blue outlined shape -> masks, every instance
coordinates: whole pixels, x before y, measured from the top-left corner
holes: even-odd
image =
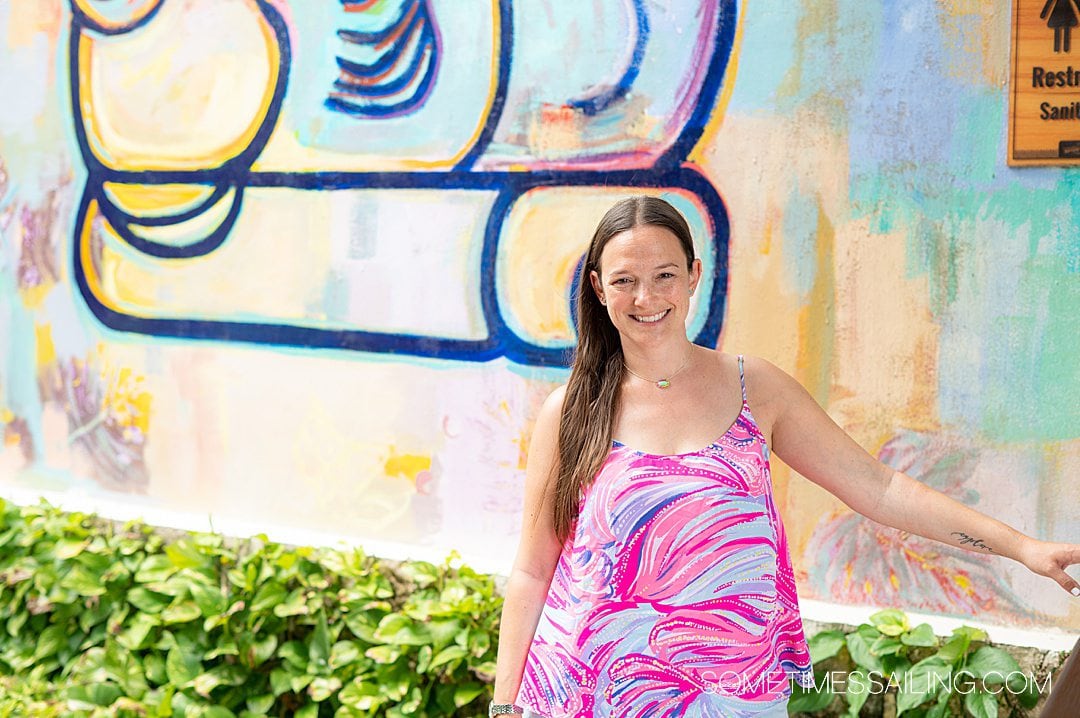
[[[581,110],[585,115],[593,116],[603,111],[626,95],[639,73],[647,44],[650,30],[648,15],[643,0],[633,0],[634,8],[635,34],[634,44],[627,67],[617,82],[612,86],[594,95],[571,99],[567,104]]]
[[[395,32],[399,36],[381,58],[370,66],[347,61],[339,55],[336,59],[339,68],[344,74],[358,77],[358,83],[350,83],[340,78],[333,83],[334,91],[323,103],[330,110],[365,118],[386,119],[410,114],[424,105],[431,92],[441,61],[441,50],[438,31],[426,0],[412,0],[403,6],[402,14],[380,32],[368,32],[339,30],[338,35],[344,42],[360,45],[378,44]],[[377,76],[370,68],[381,66],[388,56],[392,58],[386,69],[396,63],[402,53],[409,47],[413,47],[414,55],[407,67],[390,80],[381,84],[367,85],[362,81]],[[384,105],[379,101],[399,93],[415,83],[413,90],[399,101]],[[412,39],[417,34],[415,47]],[[415,80],[423,72],[421,80]]]
[[[255,0],[280,42],[281,67],[267,113],[250,146],[216,168],[196,170],[118,170],[104,166],[90,151],[82,118],[74,111],[77,138],[89,172],[76,223],[73,246],[74,275],[80,292],[96,319],[111,329],[155,336],[368,352],[439,359],[480,362],[503,356],[521,365],[568,366],[573,349],[538,345],[514,333],[502,315],[498,301],[496,267],[497,241],[513,203],[526,192],[541,187],[612,187],[655,190],[685,190],[698,197],[711,228],[714,262],[704,321],[693,341],[714,346],[721,329],[726,303],[728,268],[729,220],[725,205],[713,185],[685,157],[697,142],[714,107],[733,46],[736,21],[735,0],[720,0],[712,57],[692,114],[670,147],[649,168],[618,170],[471,171],[471,167],[490,143],[505,103],[512,49],[511,0],[500,0],[498,72],[495,95],[477,141],[452,170],[401,172],[251,172],[250,167],[267,142],[279,115],[287,83],[290,60],[287,30],[279,13],[265,0]],[[136,316],[107,307],[90,287],[80,254],[90,204],[98,206],[120,236],[137,249],[162,258],[194,257],[212,252],[224,241],[229,231],[216,231],[203,240],[187,245],[132,243],[129,224],[159,226],[192,218],[191,209],[168,218],[134,219],[108,202],[103,187],[108,182],[148,184],[202,184],[213,188],[212,197],[234,188],[238,192],[226,223],[231,225],[240,209],[243,187],[283,187],[307,190],[364,189],[471,189],[497,192],[486,223],[480,261],[480,304],[488,334],[484,339],[458,339],[424,335],[300,326],[292,323],[250,322]],[[70,63],[73,108],[78,108],[78,23],[73,17]]]

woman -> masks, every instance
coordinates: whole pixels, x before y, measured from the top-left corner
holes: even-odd
[[[628,716],[785,716],[791,676],[804,683],[812,677],[783,527],[771,497],[769,451],[870,519],[955,546],[1013,558],[1079,596],[1080,586],[1062,569],[1080,560],[1080,546],[1036,541],[879,463],[842,431],[795,380],[764,360],[733,356],[691,344],[684,331],[689,303],[702,274],[686,221],[671,205],[655,197],[633,197],[617,203],[601,220],[589,247],[578,291],[578,346],[569,382],[552,393],[539,412],[529,452],[524,517],[518,554],[505,590],[492,715],[525,712],[550,718]]]

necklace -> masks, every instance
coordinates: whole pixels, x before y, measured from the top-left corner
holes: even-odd
[[[688,364],[694,350],[691,349],[681,366],[666,378],[662,378],[657,380],[651,380],[635,372],[628,367],[624,360],[623,366],[629,373],[636,377],[654,385],[659,389],[666,389],[670,387],[671,383],[671,379],[681,372]]]

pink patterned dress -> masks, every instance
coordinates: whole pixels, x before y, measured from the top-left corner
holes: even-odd
[[[693,453],[663,456],[641,452],[617,442],[581,500],[579,516],[559,560],[527,659],[517,704],[548,718],[710,718],[786,716],[790,676],[806,686],[812,675],[784,530],[772,497],[768,446],[750,413],[743,380],[743,404],[735,423],[711,445]]]

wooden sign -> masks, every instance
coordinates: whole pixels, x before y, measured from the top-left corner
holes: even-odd
[[[1080,164],[1080,0],[1014,0],[1013,10],[1011,95],[1008,164],[1013,165],[1055,165]]]

